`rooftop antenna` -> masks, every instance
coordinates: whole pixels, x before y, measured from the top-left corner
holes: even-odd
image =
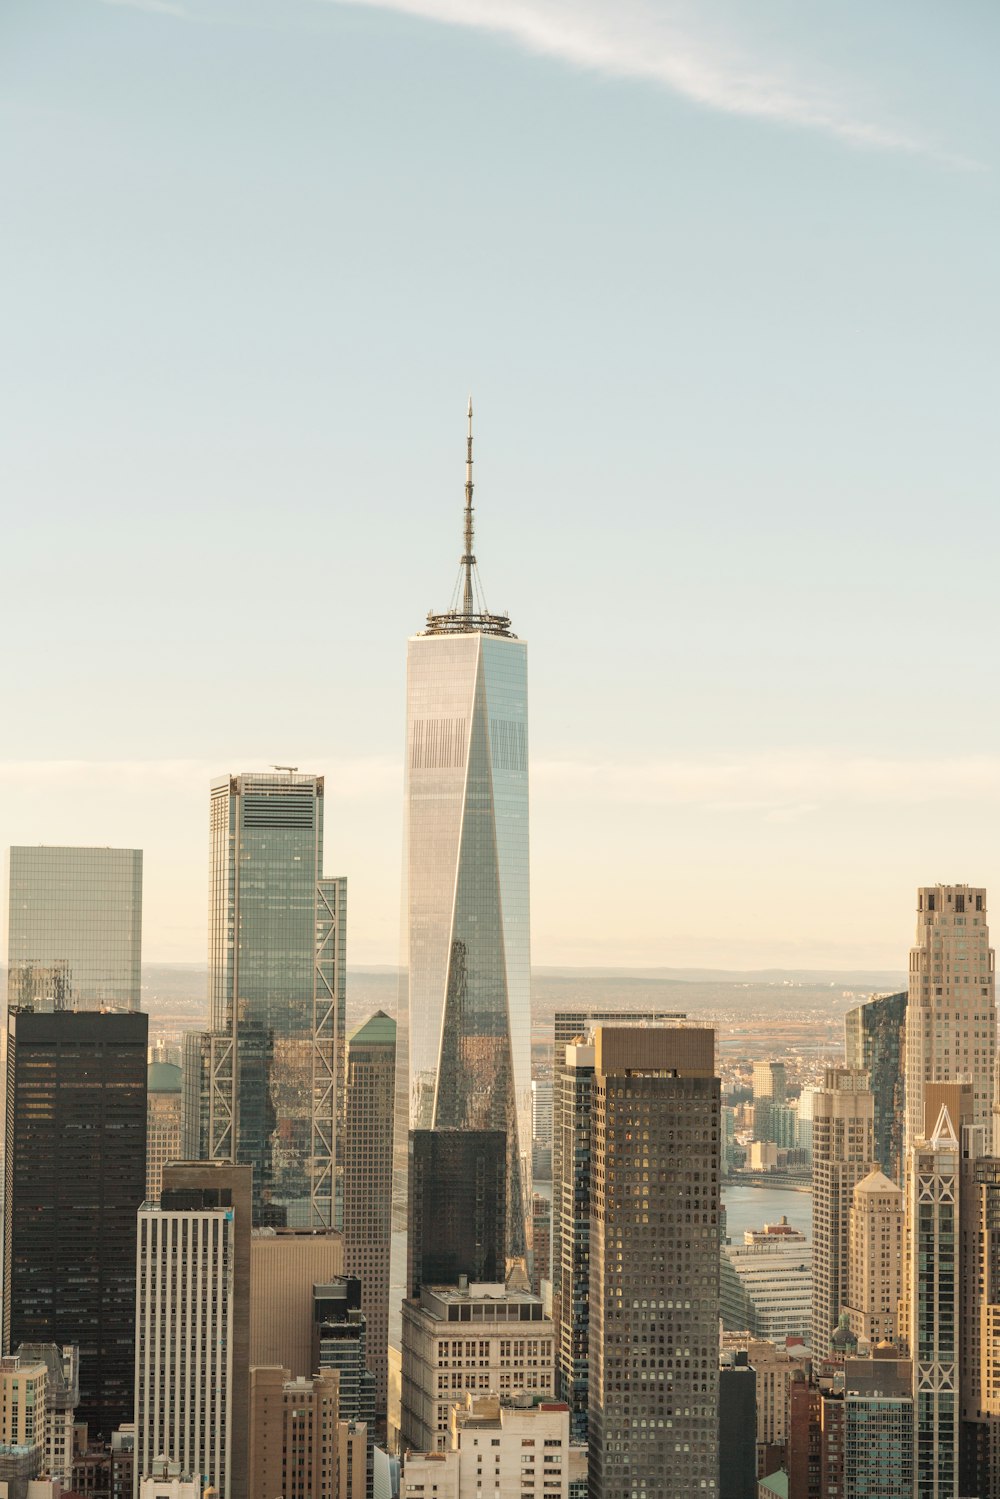
[[[463,612],[466,617],[470,617],[474,612],[472,570],[476,563],[473,548],[473,441],[472,423],[473,415],[471,394],[468,405],[467,461],[466,468],[464,532],[465,547],[462,562],[464,570]]]

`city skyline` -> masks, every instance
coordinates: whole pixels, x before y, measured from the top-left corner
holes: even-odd
[[[709,25],[688,5],[622,6],[614,42],[585,55],[597,9],[536,0],[519,9],[559,39],[492,33],[489,4],[319,5],[313,0],[163,0],[157,7],[45,0],[4,12],[17,77],[7,100],[24,147],[7,165],[19,225],[0,250],[11,288],[10,441],[3,457],[17,567],[1,605],[22,642],[8,666],[18,713],[0,765],[0,819],[6,843],[114,843],[146,850],[147,956],[154,961],[202,958],[200,788],[229,766],[291,761],[327,777],[338,849],[353,874],[353,960],[395,963],[402,738],[398,642],[432,599],[459,481],[453,464],[466,392],[475,391],[481,457],[480,530],[492,597],[533,641],[534,951],[538,963],[886,967],[908,946],[908,889],[938,880],[998,886],[1000,859],[981,839],[982,818],[1000,816],[1000,718],[973,651],[956,656],[926,606],[988,642],[995,614],[990,563],[1000,537],[992,496],[994,170],[1000,123],[988,62],[1000,19],[986,11],[953,28],[930,6],[842,7],[819,41],[788,0],[770,0],[767,20],[723,2]],[[948,681],[952,711],[905,733],[909,705],[931,675]],[[593,847],[617,871],[598,932],[584,915]],[[337,639],[325,691],[288,640]],[[239,567],[218,566],[239,536]],[[856,898],[828,924],[848,883]],[[713,910],[695,894],[711,878]],[[236,617],[245,650],[229,650]]]

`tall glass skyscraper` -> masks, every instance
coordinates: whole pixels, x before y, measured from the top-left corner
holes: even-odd
[[[530,1203],[531,1106],[527,720],[527,650],[513,634],[508,616],[489,613],[480,594],[473,555],[471,402],[467,462],[464,552],[451,609],[428,617],[426,630],[408,641],[404,883],[404,985],[398,1025],[395,1163],[396,1231],[405,1229],[407,1132],[413,1129],[502,1130],[507,1137],[507,1260],[524,1258],[527,1246],[526,1213]]]
[[[275,1226],[337,1227],[342,1217],[341,1171],[344,1070],[346,879],[322,877],[324,778],[275,769],[272,773],[228,776],[212,783],[210,814],[209,991],[210,1031],[203,1044],[207,1107],[201,1110],[202,1152],[212,1159],[230,1159],[253,1166],[254,1221]]]
[[[142,851],[134,849],[34,846],[10,848],[8,856],[8,987],[10,1007],[135,1010],[139,1008],[141,977]]]

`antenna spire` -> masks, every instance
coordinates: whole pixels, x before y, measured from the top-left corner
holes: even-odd
[[[472,427],[473,411],[471,394],[468,404],[468,420],[464,528],[464,554],[462,560],[464,572],[463,611],[467,617],[474,613],[472,570],[476,563],[476,559],[473,553],[473,434]]]

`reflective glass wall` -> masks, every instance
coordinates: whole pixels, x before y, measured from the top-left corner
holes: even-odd
[[[530,1200],[530,1018],[526,644],[520,641],[471,633],[415,637],[409,642],[404,930],[405,973],[397,1045],[397,1103],[394,1229],[405,1230],[407,1131],[419,1128],[503,1129],[508,1139],[508,1254],[520,1258],[526,1251],[525,1206]]]
[[[235,1112],[236,1161],[254,1166],[254,1221],[279,1226],[336,1226],[338,1215],[335,1163],[338,1105],[343,1098],[345,880],[323,878],[323,777],[284,773],[225,777],[213,785],[210,820],[209,998],[211,1033],[209,1065],[209,1153],[220,1158],[232,1154],[232,1117]]]
[[[10,848],[8,856],[8,1006],[33,1006],[42,1008],[138,1010],[141,982],[142,850],[131,849],[39,846]]]

